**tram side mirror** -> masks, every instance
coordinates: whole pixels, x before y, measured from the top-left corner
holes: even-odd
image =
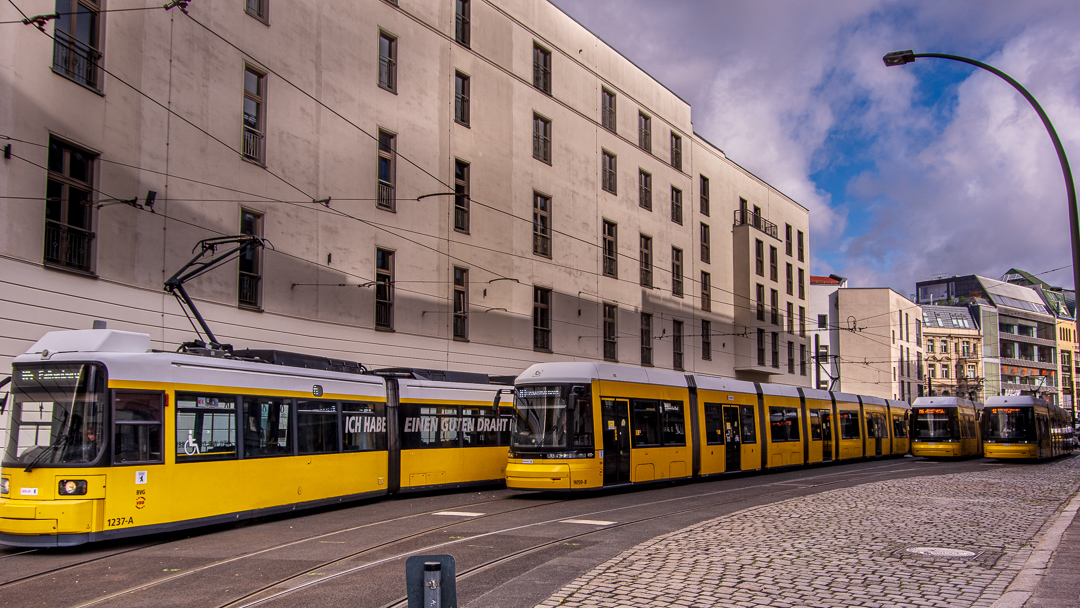
[[[569,392],[567,406],[570,411],[576,408],[578,399],[585,393],[585,387],[578,385],[574,385]]]

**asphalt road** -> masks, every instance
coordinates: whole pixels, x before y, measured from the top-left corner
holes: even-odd
[[[874,481],[984,470],[988,460],[937,462],[907,457],[704,481],[574,495],[525,493],[506,490],[398,497],[287,517],[268,518],[230,527],[216,527],[180,534],[54,550],[0,549],[0,606],[155,606],[353,606],[370,607],[405,606],[405,561],[412,555],[451,554],[456,560],[459,606],[534,607],[583,573],[645,540],[743,509]]]

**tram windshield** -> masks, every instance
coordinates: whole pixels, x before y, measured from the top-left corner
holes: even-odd
[[[1008,440],[1015,441],[1033,439],[1034,431],[1034,426],[1032,422],[1033,408],[1013,408],[986,408],[984,412],[986,435],[985,439],[989,441],[1000,440]]]
[[[517,388],[515,400],[516,422],[512,442],[512,447],[525,448],[592,448],[594,444],[591,393],[589,385],[530,385]]]
[[[85,466],[97,462],[105,447],[105,413],[108,403],[105,388],[105,370],[100,364],[79,364],[30,366],[20,365],[13,368],[11,426],[3,466],[32,468],[52,465]]]
[[[959,419],[956,408],[914,408],[913,413],[913,439],[919,441],[927,441],[960,439]]]

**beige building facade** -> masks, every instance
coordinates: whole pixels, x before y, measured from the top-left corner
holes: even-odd
[[[49,21],[44,29],[9,26],[0,40],[0,133],[11,147],[0,165],[0,275],[5,286],[0,323],[0,371],[48,330],[89,328],[98,319],[112,328],[149,333],[154,348],[173,349],[196,336],[191,323],[161,284],[185,263],[201,239],[248,233],[267,239],[268,247],[217,267],[186,285],[219,340],[243,348],[279,348],[360,361],[370,367],[405,366],[512,374],[543,360],[609,360],[739,378],[807,385],[810,355],[805,327],[810,220],[806,209],[742,168],[694,132],[687,103],[548,2],[453,2],[202,0],[181,10],[112,11],[144,5],[123,1],[72,0],[78,20]],[[20,1],[28,14],[53,13],[54,0]],[[0,21],[21,19],[11,4],[4,4]]]
[[[858,288],[848,287],[834,291],[829,297],[834,300],[840,327],[836,332],[839,375],[838,389],[845,392],[911,401],[922,394],[922,364],[924,356],[922,344],[922,315],[921,308],[900,294],[888,288]]]
[[[983,333],[966,307],[954,306],[922,305],[926,396],[957,396],[985,403],[986,389],[981,346],[983,341]]]

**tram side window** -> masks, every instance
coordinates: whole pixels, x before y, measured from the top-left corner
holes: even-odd
[[[744,405],[740,407],[740,413],[742,444],[757,444],[754,410],[753,406]]]
[[[770,406],[769,411],[770,419],[771,437],[772,443],[800,441],[797,408],[785,407]]]
[[[663,434],[663,444],[666,446],[686,446],[685,427],[685,419],[683,411],[683,402],[661,401],[661,411]]]
[[[709,403],[704,403],[704,415],[706,434],[706,443],[709,445],[721,445],[725,443],[725,429],[721,404]]]
[[[460,420],[457,406],[404,403],[399,406],[399,414],[402,432],[402,449],[449,448],[460,447]]]
[[[907,438],[908,436],[907,424],[902,416],[893,416],[893,429],[895,438]]]
[[[571,414],[572,418],[571,423],[571,427],[573,430],[573,447],[578,448],[592,448],[594,445],[593,434],[594,430],[591,401],[586,394],[584,398],[580,396],[575,400],[575,404]]]
[[[822,431],[819,413],[817,410],[811,409],[809,412],[809,418],[811,439],[817,441],[822,440]]]
[[[337,403],[332,401],[310,400],[297,400],[297,446],[299,454],[310,454],[331,453],[339,451],[338,442],[338,424]]]
[[[660,426],[658,404],[656,400],[632,400],[631,405],[633,412],[633,433],[632,447],[660,446]]]
[[[203,460],[236,458],[237,445],[236,440],[236,401],[235,396],[176,393],[176,462],[183,462]]]
[[[462,411],[463,415],[461,426],[461,430],[464,447],[486,447],[499,445],[498,429],[499,419],[491,408],[471,407],[463,407]]]
[[[163,393],[144,393],[116,392],[114,400],[114,414],[113,463],[118,465],[140,463],[163,463]]]
[[[341,406],[343,414],[343,448],[345,452],[387,450],[387,435],[385,409],[383,403],[343,402]]]
[[[243,398],[244,405],[243,428],[245,458],[284,456],[294,455],[290,440],[290,426],[291,400],[257,396],[247,396]]]
[[[861,432],[858,412],[852,411],[839,411],[841,439],[857,439],[861,438]]]

